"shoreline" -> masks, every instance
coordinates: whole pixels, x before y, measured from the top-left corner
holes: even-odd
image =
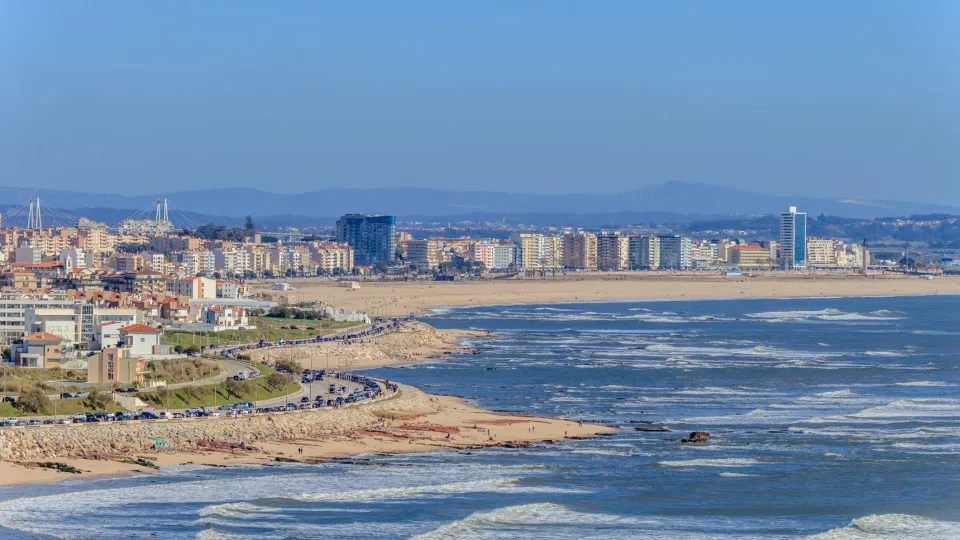
[[[154,472],[155,468],[127,462],[142,459],[157,467],[192,465],[213,466],[261,465],[298,462],[310,464],[371,454],[390,454],[497,447],[515,448],[570,439],[590,438],[615,432],[616,428],[560,419],[489,411],[466,403],[466,398],[427,394],[407,384],[399,384],[400,391],[371,402],[364,402],[334,410],[317,409],[284,413],[255,415],[238,419],[221,418],[196,422],[179,420],[129,424],[71,425],[2,430],[0,436],[0,486],[26,485],[77,479],[102,478]],[[485,332],[439,330],[418,321],[411,328],[344,346],[325,344],[284,347],[304,365],[304,352],[322,352],[327,347],[354,355],[366,356],[369,362],[351,366],[358,369],[432,361],[455,352],[467,352],[457,343],[465,337],[484,337]],[[61,464],[81,470],[83,474],[72,474],[32,465],[38,463]],[[175,450],[155,450],[149,437],[160,437],[174,444]]]

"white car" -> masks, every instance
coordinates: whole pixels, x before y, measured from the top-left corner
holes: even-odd
[[[221,412],[217,411],[210,411],[207,415],[213,417],[217,417],[221,416]]]
[[[73,420],[69,418],[58,419],[57,422],[59,424],[64,424],[62,425],[72,424]]]

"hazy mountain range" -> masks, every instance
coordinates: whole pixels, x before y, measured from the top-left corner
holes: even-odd
[[[358,212],[391,214],[410,219],[462,220],[467,218],[515,222],[522,216],[536,216],[536,221],[574,223],[581,214],[589,222],[624,223],[651,221],[686,221],[716,217],[774,214],[791,204],[808,213],[861,218],[937,213],[960,214],[960,208],[944,205],[910,202],[778,196],[754,193],[707,184],[682,182],[666,182],[616,194],[574,194],[556,195],[468,191],[464,192],[417,188],[366,189],[362,188],[332,188],[297,194],[279,194],[248,188],[223,188],[132,196],[47,189],[0,187],[0,208],[5,206],[12,220],[21,211],[12,211],[32,197],[40,197],[43,207],[62,211],[66,215],[82,215],[113,224],[135,213],[150,216],[156,199],[167,198],[172,218],[184,213],[201,222],[233,223],[247,215],[272,222],[287,219],[291,225],[304,223],[327,224],[343,213]]]

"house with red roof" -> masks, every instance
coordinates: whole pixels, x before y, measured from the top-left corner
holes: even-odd
[[[132,355],[147,355],[152,354],[160,349],[160,339],[163,333],[161,329],[142,324],[136,324],[119,328],[121,346],[129,347]]]
[[[64,338],[47,332],[40,331],[29,334],[22,338],[22,343],[11,345],[11,356],[16,366],[35,368],[53,368],[60,367],[62,362],[61,344],[65,342]]]

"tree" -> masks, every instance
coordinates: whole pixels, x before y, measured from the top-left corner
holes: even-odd
[[[106,407],[108,400],[107,396],[103,392],[96,390],[92,390],[83,401],[84,406],[94,410],[100,410]]]
[[[183,353],[184,348],[180,345],[176,345],[173,349],[174,353],[179,354]]]
[[[395,259],[396,261],[400,261],[404,260],[403,254],[403,250],[399,247],[398,246],[395,250]]]
[[[39,413],[42,409],[46,408],[50,405],[50,401],[45,392],[42,386],[37,384],[27,388],[21,392],[19,399],[15,403],[16,407],[23,412],[35,413]]]
[[[389,268],[387,263],[384,261],[381,261],[377,262],[374,268],[375,272],[382,274],[386,274],[387,273]]]
[[[294,277],[296,272],[293,268],[287,268],[284,273],[285,277],[290,278]]]
[[[277,373],[271,373],[265,377],[265,382],[267,386],[271,390],[277,390],[283,388],[289,382],[289,378],[281,374]]]
[[[285,371],[289,373],[298,373],[301,371],[301,367],[299,363],[291,359],[280,359],[275,362],[276,367]]]
[[[244,385],[240,381],[230,378],[228,378],[225,382],[226,389],[227,393],[239,398],[243,395]]]
[[[248,215],[247,217],[246,215],[245,226],[245,230],[251,232],[251,233],[256,231],[256,229],[252,216]]]

